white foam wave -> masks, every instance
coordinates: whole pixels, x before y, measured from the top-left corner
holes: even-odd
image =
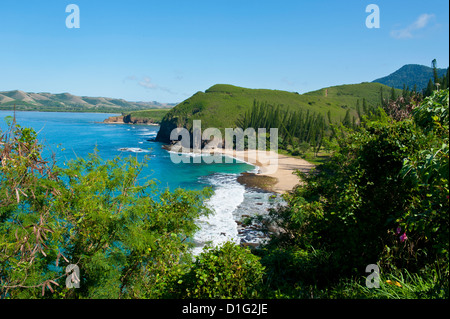
[[[150,132],[145,132],[137,134],[140,136],[152,137],[156,137],[157,136],[157,132],[153,131],[148,131]]]
[[[150,152],[149,150],[145,150],[140,148],[128,147],[124,147],[126,148],[119,148],[118,151],[128,152],[139,153],[146,153]]]
[[[200,229],[193,237],[196,246],[193,250],[193,255],[198,255],[202,250],[205,245],[209,243],[213,246],[217,246],[227,241],[234,242],[238,244],[240,240],[238,236],[238,232],[237,225],[232,214],[244,199],[245,187],[236,181],[236,175],[232,174],[214,174],[207,177],[207,182],[213,186],[215,191],[211,198],[205,203],[213,212],[210,216],[201,218],[196,222]]]

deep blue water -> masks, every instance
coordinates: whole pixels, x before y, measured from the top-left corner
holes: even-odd
[[[136,156],[141,162],[146,154],[150,159],[147,166],[140,175],[140,179],[154,179],[158,181],[160,188],[167,188],[174,189],[178,187],[197,190],[211,184],[210,179],[204,177],[214,173],[237,174],[254,169],[253,166],[243,163],[218,163],[208,164],[204,163],[196,164],[192,162],[175,164],[171,161],[169,152],[161,148],[162,144],[151,140],[156,136],[159,126],[139,125],[109,124],[100,123],[105,119],[115,114],[79,113],[33,112],[16,112],[16,121],[23,127],[31,127],[39,132],[38,138],[46,147],[46,157],[52,152],[56,155],[57,164],[63,167],[65,162],[78,156],[85,157],[97,148],[101,158],[107,160],[112,159],[117,156],[125,157]],[[6,130],[5,116],[13,116],[13,111],[0,111],[0,129]]]
[[[198,190],[211,185],[215,192],[206,204],[216,213],[208,218],[203,218],[197,222],[201,228],[193,239],[196,244],[195,253],[199,253],[202,247],[209,241],[216,245],[227,240],[239,243],[240,239],[236,221],[240,219],[243,211],[247,214],[258,213],[263,207],[261,202],[267,202],[268,195],[249,190],[237,182],[236,177],[243,172],[254,170],[254,166],[243,163],[227,163],[223,160],[219,163],[193,163],[192,157],[190,163],[173,163],[168,152],[162,148],[162,144],[152,141],[159,130],[158,126],[117,124],[105,124],[101,122],[108,117],[116,114],[70,113],[40,112],[16,112],[16,122],[23,127],[31,127],[37,131],[39,141],[46,146],[43,156],[49,158],[54,153],[58,166],[64,167],[66,162],[77,157],[85,157],[97,148],[101,158],[107,161],[118,156],[122,157],[135,156],[142,162],[145,156],[149,156],[150,160],[139,176],[141,180],[152,179],[158,181],[159,190],[167,188],[172,190],[179,187],[192,190]],[[4,131],[7,127],[4,117],[13,115],[13,111],[0,111],[0,129]]]

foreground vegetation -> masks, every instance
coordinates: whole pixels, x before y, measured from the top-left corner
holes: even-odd
[[[265,283],[275,292],[275,297],[378,298],[448,298],[449,202],[448,104],[449,94],[448,89],[435,92],[411,111],[411,117],[395,120],[380,109],[376,120],[367,120],[358,130],[344,129],[337,135],[339,148],[313,175],[301,175],[306,184],[296,188],[293,194],[287,196],[288,206],[272,211],[272,219],[283,231],[266,247],[256,253],[262,257],[261,263],[270,271]],[[365,284],[366,276],[365,269],[368,264],[377,264],[381,272],[381,288],[368,289]]]
[[[69,163],[67,169],[62,169],[46,162],[41,156],[41,148],[32,129],[23,128],[11,121],[9,131],[3,133],[0,146],[0,298],[158,298],[167,294],[167,287],[173,278],[187,265],[189,243],[187,239],[196,231],[195,219],[209,211],[201,204],[210,192],[191,192],[180,189],[173,192],[158,192],[153,181],[138,184],[137,179],[142,166],[132,157],[122,163],[119,159],[103,162],[95,153],[86,159],[80,158]],[[66,289],[66,267],[70,264],[78,266],[82,277],[79,289]]]
[[[195,219],[210,212],[201,203],[212,193],[207,188],[202,192],[180,190],[159,192],[153,182],[137,183],[141,165],[131,158],[123,162],[118,159],[104,162],[95,153],[88,158],[73,160],[65,170],[40,157],[42,149],[33,130],[20,127],[10,117],[9,130],[0,135],[0,298],[449,298],[449,151],[449,89],[437,91],[414,107],[393,103],[362,117],[361,125],[335,127],[336,150],[327,162],[319,166],[313,174],[299,176],[306,181],[286,197],[287,205],[273,209],[265,223],[277,226],[278,231],[267,245],[253,251],[230,243],[206,250],[194,260],[191,255],[189,239],[196,230]],[[80,289],[66,288],[66,266],[78,265],[81,274]],[[379,288],[366,287],[366,267],[375,263],[380,269]]]

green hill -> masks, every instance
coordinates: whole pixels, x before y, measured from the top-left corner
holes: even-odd
[[[413,64],[405,65],[398,70],[387,76],[375,80],[372,82],[381,83],[387,85],[387,86],[402,89],[404,84],[412,90],[416,84],[417,90],[420,91],[426,88],[429,80],[433,78],[433,68],[422,65]],[[437,69],[438,75],[440,77],[444,76],[447,72],[447,69]]]
[[[203,92],[198,92],[169,111],[167,115],[163,118],[157,140],[166,143],[170,143],[170,132],[177,127],[192,128],[192,120],[202,120],[202,129],[213,127],[221,129],[236,127],[236,122],[244,113],[251,110],[254,100],[294,111],[301,110],[320,113],[325,116],[329,110],[333,122],[340,122],[345,116],[348,109],[356,116],[357,100],[362,105],[364,98],[368,106],[376,106],[380,104],[380,90],[387,97],[390,93],[391,88],[379,83],[363,83],[357,84],[336,86],[302,94],[278,90],[260,89],[251,89],[223,84],[217,84]],[[402,93],[398,89],[397,94]]]

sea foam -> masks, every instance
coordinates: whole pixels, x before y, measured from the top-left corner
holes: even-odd
[[[142,148],[130,147],[125,147],[123,148],[119,148],[118,151],[125,152],[142,153],[146,153],[150,152],[149,150],[141,149]]]
[[[196,245],[193,250],[194,255],[200,254],[204,246],[209,244],[214,247],[219,245],[227,241],[235,242],[237,245],[240,241],[236,222],[232,214],[244,199],[245,187],[236,181],[237,174],[230,174],[216,173],[211,175],[204,177],[206,184],[212,185],[214,189],[214,194],[210,197],[205,204],[211,209],[212,213],[210,216],[200,218],[196,223],[200,228],[194,236],[193,240]]]

